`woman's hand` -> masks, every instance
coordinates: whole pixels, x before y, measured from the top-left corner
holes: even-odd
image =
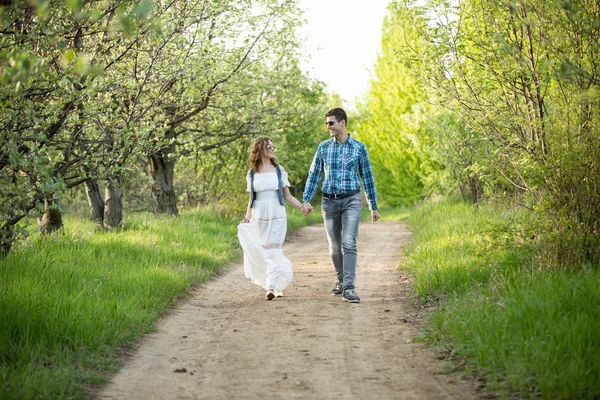
[[[248,223],[250,222],[248,218],[244,218],[240,223],[241,224]]]

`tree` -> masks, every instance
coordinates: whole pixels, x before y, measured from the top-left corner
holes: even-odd
[[[294,2],[265,1],[254,3],[253,9],[242,3],[232,2],[228,3],[216,2],[207,8],[177,12],[178,21],[182,21],[184,34],[180,36],[175,46],[165,47],[161,70],[157,64],[153,73],[169,83],[169,89],[156,103],[148,116],[153,119],[157,144],[148,154],[148,169],[157,213],[174,215],[178,213],[174,181],[175,163],[183,154],[196,154],[225,146],[242,138],[258,134],[278,125],[274,122],[287,112],[285,102],[277,104],[273,101],[278,92],[288,92],[298,87],[293,75],[285,75],[290,70],[287,64],[294,62],[296,42],[295,27],[299,24]],[[169,68],[178,64],[178,69]]]
[[[116,1],[86,8],[52,4],[52,10],[47,2],[37,8],[27,2],[17,1],[1,8],[0,28],[0,61],[3,73],[0,79],[2,102],[0,106],[0,184],[2,188],[0,246],[4,254],[9,251],[12,243],[21,231],[15,229],[17,224],[33,210],[52,212],[53,217],[40,220],[51,224],[44,227],[48,232],[57,228],[51,223],[61,221],[57,216],[57,203],[64,191],[85,182],[88,178],[79,172],[84,165],[92,166],[94,162],[92,157],[101,146],[98,139],[87,140],[82,119],[85,115],[84,99],[98,88],[94,84],[95,79],[126,53],[131,45],[121,52],[102,59],[90,59],[83,51],[87,37],[95,39],[95,54],[102,54],[102,46],[110,46],[125,40],[118,38],[109,43],[106,33],[113,29],[118,30],[124,24],[145,25],[144,12],[135,5]],[[121,19],[115,21],[117,13]],[[130,16],[137,12],[135,18]]]
[[[414,61],[412,53],[401,51],[407,42],[414,46],[419,46],[418,29],[425,24],[425,20],[417,16],[411,9],[391,4],[382,28],[381,53],[374,68],[375,76],[363,103],[359,105],[359,116],[358,137],[368,146],[378,187],[378,191],[385,200],[392,205],[411,204],[423,196],[427,186],[429,178],[438,168],[433,160],[431,151],[432,139],[429,133],[423,129],[423,123],[431,112],[427,97],[427,93],[420,78],[414,74],[410,64]]]
[[[437,0],[424,2],[403,2],[402,6],[412,10],[429,21],[419,29],[419,45],[405,46],[415,59],[428,60],[417,71],[432,93],[432,99],[451,112],[470,134],[469,151],[473,156],[471,170],[484,183],[488,196],[504,196],[531,210],[537,218],[537,225],[521,227],[539,244],[546,244],[561,263],[597,260],[600,255],[599,248],[600,211],[598,162],[600,158],[598,113],[600,105],[597,101],[600,21],[600,10],[596,2],[545,2],[534,0],[522,0],[508,3],[483,0],[471,0],[455,3]],[[448,133],[447,140],[453,141],[453,133]]]
[[[176,160],[218,149],[229,149],[236,141],[282,128],[299,102],[294,92],[309,90],[311,83],[298,72],[295,29],[299,22],[295,1],[266,0],[253,2],[218,1],[214,0],[126,1],[113,0],[106,2],[41,3],[36,6],[20,0],[0,8],[0,62],[2,66],[0,117],[0,185],[1,247],[6,253],[18,235],[17,223],[29,215],[48,214],[40,220],[50,232],[60,226],[59,201],[67,189],[85,183],[91,214],[98,225],[111,228],[121,225],[124,172],[143,156],[147,158],[157,213],[177,214],[177,198],[173,189]]]

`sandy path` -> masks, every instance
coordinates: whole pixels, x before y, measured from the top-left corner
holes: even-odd
[[[245,279],[241,263],[224,268],[221,275],[194,289],[191,297],[159,322],[157,331],[146,338],[132,358],[125,361],[122,369],[97,397],[101,399],[416,399],[476,399],[472,386],[452,376],[434,374],[441,367],[421,345],[413,343],[419,312],[408,300],[408,283],[403,273],[397,270],[403,247],[410,235],[403,223],[393,222],[361,223],[358,245],[357,291],[363,301],[359,304],[349,304],[329,294],[333,276],[327,253],[325,233],[322,225],[306,227],[294,233],[285,244],[284,252],[293,262],[295,278],[283,297],[266,302],[263,290]],[[174,372],[185,367],[186,372]]]

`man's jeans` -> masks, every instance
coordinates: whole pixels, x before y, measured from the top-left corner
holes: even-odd
[[[343,290],[354,288],[354,284],[356,272],[357,258],[356,243],[362,206],[360,193],[358,193],[342,199],[331,199],[323,198],[321,204],[323,217],[325,224],[329,246],[330,255],[335,271],[337,279],[342,285]]]

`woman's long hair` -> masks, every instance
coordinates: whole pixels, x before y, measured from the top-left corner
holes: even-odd
[[[249,162],[250,168],[256,172],[258,172],[259,168],[262,164],[262,155],[270,142],[272,142],[272,138],[264,136],[266,137],[260,137],[255,140],[250,150],[249,158]],[[270,160],[273,166],[277,165],[276,157],[274,157]]]

